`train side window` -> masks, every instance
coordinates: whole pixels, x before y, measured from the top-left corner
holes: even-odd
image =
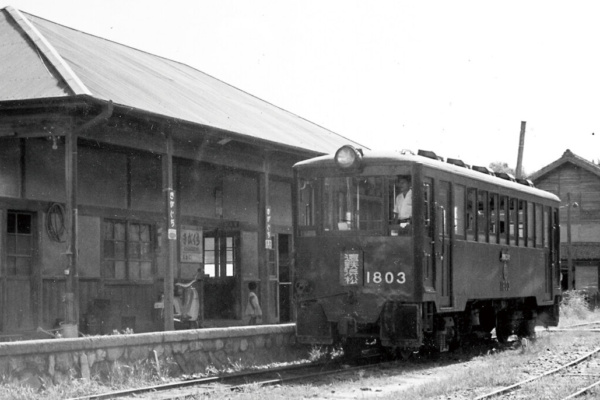
[[[507,196],[500,196],[498,215],[499,213],[499,230],[498,228],[499,242],[501,244],[507,244],[508,226],[508,220],[507,222],[508,214],[508,200]]]
[[[549,240],[551,233],[551,223],[550,216],[549,207],[544,207],[543,210],[544,215],[543,216],[543,221],[544,226],[543,243],[544,248],[548,248],[549,246]]]
[[[485,242],[487,239],[487,224],[488,220],[487,209],[487,191],[478,191],[477,212],[477,221],[478,241]]]
[[[317,186],[317,181],[314,180],[303,179],[299,181],[297,204],[297,218],[299,229],[299,234],[302,236],[314,236],[316,232],[315,222],[316,206],[315,208],[316,200],[315,196],[316,194],[315,190]]]
[[[476,189],[472,188],[468,188],[467,193],[466,216],[466,231],[468,240],[475,240],[476,219],[475,216],[476,211],[475,207],[476,201]]]
[[[465,239],[465,187],[462,185],[454,185],[454,223],[455,235],[459,238]]]
[[[534,236],[535,238],[534,232],[535,228],[534,219],[534,204],[528,201],[527,206],[527,246],[530,247],[534,247]]]
[[[526,237],[525,239],[527,220],[526,216],[527,210],[527,202],[522,200],[518,200],[518,213],[517,217],[518,225],[518,246],[526,246]]]
[[[542,206],[539,204],[535,204],[535,243],[536,247],[542,247],[543,241],[543,229],[542,210]]]
[[[424,198],[423,201],[424,202],[423,206],[425,231],[429,237],[433,237],[431,230],[431,226],[432,220],[431,222],[432,215],[431,211],[432,203],[431,204],[432,196],[431,183],[426,181],[423,185],[423,194]]]
[[[498,194],[490,193],[489,196],[489,212],[490,216],[489,223],[489,239],[490,243],[497,243],[498,223]]]
[[[516,233],[517,227],[517,199],[513,198],[509,198],[509,235],[510,245],[517,245],[516,239],[517,231]]]

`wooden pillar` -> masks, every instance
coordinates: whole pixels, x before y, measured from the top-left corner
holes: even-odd
[[[67,238],[66,237],[67,249],[66,253],[67,259],[67,266],[65,270],[66,280],[65,307],[65,324],[77,325],[79,317],[79,289],[77,235],[78,218],[77,199],[77,182],[78,178],[77,163],[78,158],[77,147],[77,132],[73,130],[65,135],[65,171],[66,203],[65,212],[66,216]]]
[[[571,194],[569,191],[567,194],[567,264],[568,272],[567,270],[568,278],[568,289],[570,290],[575,289],[575,271],[573,266],[572,255],[572,244],[571,221],[571,210],[572,206],[571,199]]]
[[[167,237],[168,244],[167,249],[167,262],[165,267],[164,280],[164,307],[163,311],[164,321],[164,330],[169,331],[174,330],[174,317],[173,308],[174,286],[174,272],[177,259],[177,234],[176,203],[173,174],[173,142],[171,133],[167,131],[166,138],[166,152],[162,157],[163,187],[163,191],[165,202]]]
[[[259,219],[258,250],[258,264],[260,284],[260,293],[261,309],[263,310],[262,323],[273,323],[273,308],[271,296],[269,263],[268,252],[274,250],[268,249],[271,238],[269,235],[270,228],[267,219],[267,212],[269,208],[269,164],[268,157],[265,157],[263,164],[263,171],[259,177],[259,206],[258,215]]]

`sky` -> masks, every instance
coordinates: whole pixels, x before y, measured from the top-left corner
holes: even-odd
[[[558,159],[567,149],[590,161],[600,160],[600,1],[514,1],[292,0],[100,0],[0,0],[0,8],[10,6],[45,19],[192,66],[229,84],[375,150],[427,149],[443,157],[459,158],[468,164],[483,165],[501,161],[516,168],[522,120],[526,122],[523,162],[524,171],[531,174]]]

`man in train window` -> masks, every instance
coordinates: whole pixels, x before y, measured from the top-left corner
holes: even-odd
[[[411,221],[412,215],[412,193],[410,176],[402,175],[398,177],[399,194],[396,196],[394,208],[394,213],[395,217],[402,228],[406,227]]]

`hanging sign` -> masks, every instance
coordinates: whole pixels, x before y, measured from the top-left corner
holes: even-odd
[[[188,263],[202,263],[203,247],[203,232],[201,227],[195,226],[185,226],[181,225],[180,242],[180,261]]]
[[[175,197],[175,191],[170,188],[167,192],[167,203],[168,223],[168,240],[177,240],[176,218]]]
[[[266,206],[266,235],[265,248],[268,249],[272,249],[273,247],[271,236],[271,210],[270,206]]]

